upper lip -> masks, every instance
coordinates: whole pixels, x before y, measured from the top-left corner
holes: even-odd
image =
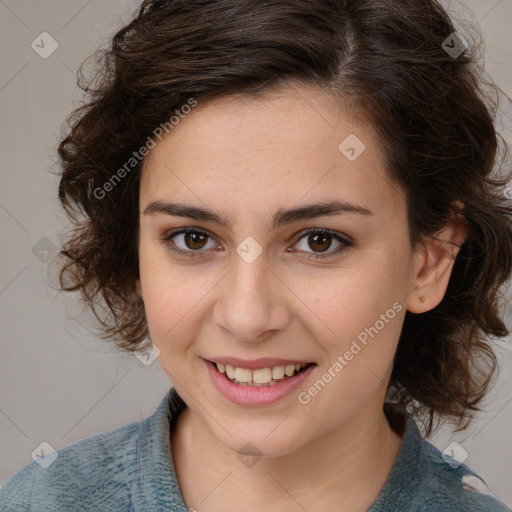
[[[264,358],[262,358],[251,360],[245,360],[233,357],[224,357],[221,356],[217,357],[212,357],[207,360],[214,363],[220,363],[224,365],[229,365],[234,367],[250,369],[252,370],[278,366],[284,366],[302,364],[315,364],[310,361],[297,359]]]

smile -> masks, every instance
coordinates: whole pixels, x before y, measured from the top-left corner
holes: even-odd
[[[251,369],[231,366],[216,362],[215,364],[218,371],[223,374],[232,382],[241,385],[259,387],[276,385],[279,382],[288,379],[292,377],[308,366],[308,364],[282,365],[257,369]]]
[[[314,373],[317,363],[306,363],[298,361],[286,361],[286,364],[278,364],[283,360],[263,360],[246,362],[229,358],[221,361],[204,360],[207,372],[213,385],[222,396],[235,404],[245,406],[264,406],[272,404],[293,394],[310,375]]]

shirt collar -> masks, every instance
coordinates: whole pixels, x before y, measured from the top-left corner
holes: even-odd
[[[397,510],[410,510],[409,503],[416,493],[420,481],[417,474],[423,474],[425,470],[426,460],[423,453],[424,445],[421,434],[413,418],[402,409],[386,403],[385,408],[386,415],[393,429],[402,436],[402,444],[390,474],[384,486],[373,504],[366,512],[393,512]]]
[[[188,512],[180,491],[170,448],[170,431],[172,424],[186,405],[174,388],[171,388],[164,397],[153,414],[141,422],[137,440],[136,459],[136,476],[132,490],[133,498],[133,512],[161,512],[161,510],[173,510],[173,512]]]

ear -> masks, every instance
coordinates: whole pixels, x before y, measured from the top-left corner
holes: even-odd
[[[436,307],[442,300],[446,292],[456,257],[467,236],[467,224],[462,215],[456,214],[444,228],[434,235],[425,239],[419,246],[414,256],[412,290],[406,301],[406,310],[416,314],[428,311]]]

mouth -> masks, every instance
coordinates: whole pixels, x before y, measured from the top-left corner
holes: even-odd
[[[295,377],[312,366],[316,366],[316,363],[301,363],[281,365],[267,366],[259,368],[249,368],[236,366],[213,361],[208,361],[215,371],[224,376],[224,378],[234,384],[245,387],[271,387],[286,381]]]

